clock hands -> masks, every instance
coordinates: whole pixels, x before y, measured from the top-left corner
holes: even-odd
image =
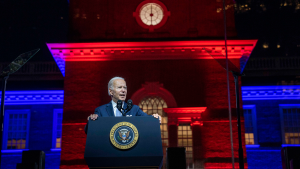
[[[152,3],[151,5],[151,15],[150,13],[151,21],[151,26],[152,24],[152,15],[153,17],[152,10]]]
[[[163,9],[158,5],[154,3],[147,3],[140,11],[140,16],[143,23],[149,26],[153,26],[157,25],[162,21],[163,15]]]

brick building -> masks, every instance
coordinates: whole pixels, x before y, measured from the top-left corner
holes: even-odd
[[[58,169],[60,164],[61,132],[61,126],[64,96],[63,87],[63,77],[59,69],[54,62],[29,62],[17,72],[10,76],[7,83],[7,90],[5,94],[5,112],[2,151],[1,168],[12,169],[16,169],[16,163],[22,163],[22,150],[43,150],[46,155],[45,168]],[[3,61],[0,65],[0,71],[9,64]]]
[[[281,151],[282,147],[293,146],[299,146],[299,126],[300,110],[299,93],[300,85],[280,85],[278,86],[246,86],[242,87],[243,94],[243,105],[245,121],[245,139],[247,151],[247,159],[249,168],[282,168],[281,159]]]
[[[224,41],[222,40],[224,35],[222,7],[222,1],[175,1],[139,0],[127,2],[118,0],[112,1],[94,1],[87,3],[80,1],[70,1],[70,25],[69,38],[72,43],[47,43],[48,47],[64,76],[64,108],[61,159],[61,168],[86,168],[83,156],[86,136],[82,130],[86,122],[86,117],[93,112],[95,108],[110,101],[106,87],[109,79],[115,76],[125,77],[128,87],[128,96],[148,114],[157,113],[163,116],[163,123],[161,129],[164,149],[169,146],[181,146],[186,147],[188,168],[209,168],[228,167],[232,166],[231,161],[230,132],[229,128],[226,77],[226,71],[211,57],[211,53],[225,53]],[[228,40],[228,55],[234,64],[239,67],[241,57],[249,57],[256,44],[256,40]],[[228,37],[232,39],[236,38],[234,19],[233,1],[226,1]],[[234,150],[235,158],[238,158],[237,145],[237,128],[234,127]],[[234,105],[235,92],[231,92],[231,104]],[[234,83],[229,88],[234,91]],[[234,119],[232,126],[237,126]],[[243,155],[246,159],[246,150]]]
[[[164,151],[166,147],[186,147],[188,168],[231,168],[231,155],[226,78],[226,72],[211,56],[212,52],[225,54],[222,6],[222,1],[197,1],[145,0],[124,1],[116,0],[101,1],[92,0],[87,3],[83,1],[73,0],[70,4],[69,43],[47,43],[49,50],[64,77],[64,85],[63,94],[41,92],[33,96],[15,93],[11,98],[27,99],[35,97],[44,98],[40,104],[35,104],[32,100],[25,105],[17,103],[6,106],[7,114],[17,109],[19,114],[30,114],[30,124],[25,149],[40,149],[46,151],[46,168],[58,168],[60,163],[60,168],[87,168],[84,157],[85,140],[86,136],[83,130],[88,115],[94,112],[95,108],[110,101],[107,91],[107,84],[110,78],[117,76],[125,77],[128,87],[128,97],[145,112],[149,114],[158,113],[163,117],[161,128]],[[268,168],[270,163],[276,168],[280,168],[280,148],[292,142],[283,143],[281,124],[281,110],[278,106],[294,106],[299,103],[297,99],[284,100],[280,94],[277,99],[261,99],[257,96],[253,99],[248,99],[258,88],[243,88],[242,92],[251,92],[242,94],[247,127],[242,123],[243,142],[245,165],[251,168]],[[236,40],[233,1],[226,1],[228,46],[229,59],[239,68],[241,56],[249,57],[256,44],[256,40]],[[231,104],[233,108],[233,133],[235,166],[238,167],[238,144],[235,111],[235,100],[233,79],[230,75]],[[21,159],[21,151],[5,151],[3,160],[10,168]],[[55,126],[60,125],[57,113],[63,110],[62,137],[57,136]],[[147,14],[147,9],[154,9],[157,13],[148,19],[142,17],[142,10]],[[250,131],[248,127],[250,115],[255,120],[250,123],[256,127]],[[62,77],[54,77],[45,73],[45,77],[52,79],[62,79]],[[59,103],[53,103],[53,99],[59,99]],[[299,87],[295,86],[294,91],[298,91]],[[273,90],[266,87],[265,91]],[[152,20],[156,15],[158,20]],[[281,91],[289,89],[284,87]],[[41,122],[44,127],[39,127]],[[45,98],[50,100],[43,102]],[[266,156],[270,158],[262,160]],[[59,144],[61,140],[61,150]]]

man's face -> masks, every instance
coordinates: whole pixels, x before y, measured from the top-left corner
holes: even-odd
[[[112,97],[112,99],[116,104],[118,100],[125,101],[127,92],[127,88],[126,83],[125,81],[121,79],[116,79],[118,80],[114,80],[113,85],[113,89],[109,89],[110,93]]]

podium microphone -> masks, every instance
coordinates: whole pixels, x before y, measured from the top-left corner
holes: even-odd
[[[131,99],[130,98],[127,102],[127,112],[128,112],[132,109],[133,105],[133,103]]]
[[[117,106],[116,106],[119,111],[123,114],[122,111],[122,101],[120,100],[117,101]]]

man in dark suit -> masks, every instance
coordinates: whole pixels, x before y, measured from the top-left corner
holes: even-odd
[[[115,117],[122,116],[121,112],[117,109],[117,100],[121,100],[123,105],[121,106],[125,109],[127,108],[127,104],[125,102],[126,97],[127,93],[127,87],[124,78],[120,77],[114,77],[109,81],[108,86],[108,93],[112,100],[112,101],[107,104],[100,106],[96,108],[94,114],[92,114],[86,119],[96,120],[99,116],[102,117]],[[128,112],[127,111],[126,116],[149,116],[141,110],[137,105],[133,105],[132,109]],[[154,118],[159,118],[159,119],[161,123],[161,118],[162,117],[157,114],[153,114]],[[86,133],[87,131],[87,126],[86,124],[85,131]]]

